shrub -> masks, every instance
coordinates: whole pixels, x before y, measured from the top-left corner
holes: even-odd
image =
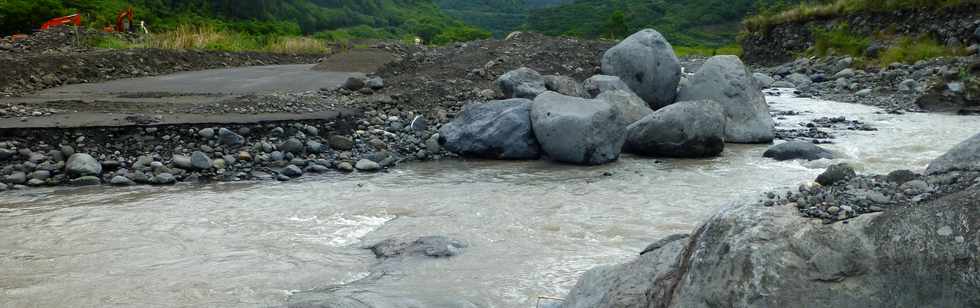
[[[852,33],[849,29],[847,23],[837,25],[830,29],[826,29],[818,28],[812,29],[814,40],[813,52],[819,56],[825,56],[833,54],[844,54],[856,57],[861,56],[871,43],[871,39],[867,37]]]
[[[962,50],[956,49],[948,48],[928,37],[922,38],[900,38],[898,42],[887,49],[882,53],[879,59],[880,64],[884,66],[895,62],[908,63],[913,63],[920,60],[926,60],[941,57],[954,56],[962,54]]]

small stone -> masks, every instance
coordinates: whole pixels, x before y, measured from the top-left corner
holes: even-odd
[[[128,186],[133,185],[136,183],[126,177],[117,175],[110,180],[110,184],[114,186]]]
[[[4,181],[7,183],[14,184],[23,184],[27,182],[27,175],[23,172],[15,172],[10,175],[6,176]]]
[[[176,179],[174,175],[169,173],[161,173],[151,178],[150,182],[155,185],[169,185],[174,184],[176,183]]]
[[[212,168],[212,161],[210,157],[206,154],[200,151],[196,151],[192,153],[190,159],[192,168],[199,170],[207,170]]]
[[[289,165],[283,169],[280,173],[291,178],[295,178],[299,177],[303,175],[303,171],[298,166],[294,165]]]
[[[198,135],[203,138],[208,139],[212,138],[215,134],[214,129],[212,128],[205,128],[197,132]]]
[[[233,147],[237,147],[243,145],[245,141],[244,137],[233,132],[225,128],[221,128],[218,133],[219,139],[220,144]]]
[[[328,143],[333,150],[344,151],[348,151],[352,149],[354,144],[352,140],[346,137],[334,135],[328,138]]]
[[[346,162],[342,162],[338,164],[337,165],[337,169],[341,171],[348,172],[353,172],[354,170],[354,168],[350,163]]]
[[[366,159],[361,159],[355,164],[355,168],[362,171],[376,171],[381,169],[381,165],[376,162]]]
[[[74,186],[89,186],[100,185],[101,181],[98,177],[94,176],[83,176],[78,178],[70,180],[70,184]]]
[[[238,160],[245,161],[250,161],[252,160],[252,156],[249,152],[245,151],[241,151],[238,155]]]
[[[225,169],[226,165],[226,160],[222,159],[215,159],[212,164],[215,169]]]
[[[102,165],[94,158],[87,154],[81,153],[77,153],[70,156],[66,164],[66,173],[70,176],[85,176],[89,175],[96,176],[100,175],[102,171]]]

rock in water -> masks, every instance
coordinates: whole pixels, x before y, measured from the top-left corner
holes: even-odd
[[[543,151],[552,159],[557,161],[576,164],[595,165],[607,163],[617,160],[625,140],[626,124],[620,111],[604,101],[565,96],[554,92],[544,92],[535,99],[531,107],[531,120],[533,131]]]
[[[654,112],[647,104],[644,100],[631,91],[627,90],[611,90],[600,93],[596,98],[598,100],[603,100],[610,104],[621,112],[627,124],[631,124]]]
[[[410,242],[396,239],[388,239],[368,247],[379,258],[408,257],[420,256],[435,257],[451,257],[459,254],[467,245],[460,241],[441,236],[426,236]]]
[[[89,176],[97,176],[101,174],[102,170],[102,166],[96,159],[89,155],[84,153],[77,153],[70,156],[66,164],[65,163],[66,173],[70,176],[74,177]]]
[[[651,156],[668,157],[695,158],[715,156],[721,153],[724,148],[725,119],[722,108],[714,101],[691,101],[689,102],[679,102],[660,109],[628,127],[628,132],[625,147],[627,152]]]
[[[726,209],[697,228],[690,240],[671,243],[624,265],[599,267],[584,274],[567,298],[564,308],[659,307],[975,307],[980,301],[980,279],[980,260],[977,256],[977,239],[980,235],[980,211],[976,211],[976,200],[980,200],[980,190],[969,189],[915,206],[897,208],[873,215],[864,215],[851,219],[846,223],[826,224],[820,220],[801,217],[798,208],[791,206],[766,206],[756,203],[740,202]]]
[[[775,81],[773,78],[767,75],[760,73],[754,73],[753,76],[756,82],[760,87],[760,88],[765,89],[771,87]]]
[[[816,182],[824,186],[831,186],[844,181],[855,176],[856,174],[854,170],[850,166],[845,163],[830,165],[825,171],[817,177]]]
[[[544,77],[546,89],[552,91],[565,95],[577,97],[587,97],[588,95],[581,84],[571,77],[559,75],[546,75]]]
[[[930,163],[925,174],[935,174],[953,171],[975,171],[980,170],[980,134],[978,134],[960,143],[944,154]]]
[[[763,155],[763,157],[772,158],[780,161],[798,159],[812,160],[825,159],[833,159],[833,153],[810,142],[794,141],[790,141],[770,147]]]
[[[540,148],[532,130],[530,115],[531,101],[526,99],[510,99],[480,104],[472,104],[465,106],[463,110],[452,122],[445,125],[440,129],[438,141],[440,145],[449,151],[465,156],[498,159],[537,159],[540,155]]]
[[[291,178],[295,178],[299,177],[303,175],[303,172],[298,166],[294,165],[289,165],[282,170],[281,169],[280,174],[284,175],[287,177]]]
[[[547,91],[544,79],[539,73],[526,67],[523,67],[506,73],[502,75],[496,80],[496,84],[502,91],[507,98],[520,98],[533,99],[541,93]]]
[[[727,119],[725,141],[733,143],[769,143],[775,138],[775,126],[763,94],[749,72],[739,58],[734,56],[716,56],[709,59],[685,85],[681,87],[678,97],[679,101],[700,100],[712,100],[720,103],[724,110]]]
[[[362,171],[376,171],[381,169],[381,167],[378,163],[368,159],[361,159],[355,164],[355,168]]]
[[[651,108],[658,109],[675,102],[677,86],[680,80],[681,74],[680,62],[676,56],[670,43],[658,32],[652,29],[645,29],[630,36],[604,53],[601,60],[602,74],[616,76],[623,80],[631,89],[647,102]]]
[[[605,75],[596,75],[584,80],[583,86],[589,97],[595,98],[603,92],[617,90],[623,90],[632,92],[629,86],[618,77]]]

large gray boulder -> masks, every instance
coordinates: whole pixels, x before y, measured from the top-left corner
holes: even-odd
[[[909,207],[899,207],[880,213],[862,215],[842,223],[826,224],[821,220],[801,217],[797,208],[791,205],[767,207],[757,203],[738,203],[724,210],[699,227],[679,252],[668,245],[625,266],[595,269],[584,275],[568,298],[565,308],[645,307],[977,307],[980,303],[980,247],[980,209],[975,204],[980,198],[980,189],[968,189],[932,201]]]
[[[669,42],[658,32],[652,29],[644,29],[628,37],[605,52],[602,57],[601,64],[603,74],[617,76],[622,80],[654,109],[658,109],[675,102],[677,86],[681,76],[681,66]]]
[[[508,72],[502,75],[496,80],[496,84],[507,98],[520,98],[533,99],[539,94],[546,91],[545,81],[542,75],[535,71],[526,67],[522,67]]]
[[[716,156],[722,152],[724,148],[725,119],[722,108],[714,101],[690,101],[676,103],[663,108],[628,126],[627,140],[624,148],[627,152],[650,156],[667,157],[696,158]]]
[[[610,104],[621,112],[627,124],[631,124],[654,112],[647,104],[644,100],[631,91],[627,90],[611,90],[600,93],[595,99],[604,101]]]
[[[531,119],[533,131],[542,149],[552,160],[574,164],[597,165],[617,160],[625,140],[626,124],[620,111],[604,101],[571,97],[548,91],[541,94],[533,101],[531,109]]]
[[[465,106],[462,112],[451,122],[443,126],[439,132],[439,144],[447,150],[465,156],[498,159],[537,159],[540,155],[540,148],[532,130],[530,115],[531,101],[526,99],[511,99],[480,104],[472,104]]]
[[[71,177],[94,176],[99,176],[102,172],[102,165],[94,158],[91,155],[83,153],[75,153],[69,157],[65,165],[66,173]]]
[[[618,90],[632,91],[629,86],[618,77],[606,75],[596,75],[586,79],[583,83],[583,87],[589,97],[594,98],[601,94],[602,92]]]
[[[978,134],[960,143],[940,157],[932,161],[927,168],[926,174],[936,174],[959,170],[962,171],[975,171],[980,170],[980,134]]]
[[[588,95],[580,82],[571,77],[559,75],[544,75],[545,85],[547,90],[570,96],[581,97],[588,97]]]
[[[772,158],[779,161],[799,159],[811,160],[826,159],[833,159],[833,153],[810,142],[796,141],[791,141],[772,146],[763,153],[763,157]]]
[[[769,109],[761,90],[751,74],[738,57],[732,56],[716,56],[707,60],[704,64],[681,88],[678,95],[678,101],[711,100],[719,102],[724,109],[727,120],[725,138],[726,142],[735,143],[769,143],[775,138],[775,127],[774,122],[769,113]]]

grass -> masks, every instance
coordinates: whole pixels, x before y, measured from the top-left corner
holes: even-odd
[[[175,50],[192,49],[233,52],[261,52],[295,54],[313,54],[328,53],[330,49],[325,40],[310,37],[294,36],[250,35],[232,31],[220,30],[213,27],[178,26],[175,30],[147,35],[142,43],[132,43],[111,35],[101,36],[91,39],[88,43],[91,47],[110,49],[150,48]]]
[[[778,24],[802,22],[812,20],[825,19],[849,14],[865,12],[884,12],[907,9],[945,9],[980,4],[980,0],[835,0],[829,3],[819,4],[802,3],[797,6],[773,13],[766,13],[746,18],[743,22],[744,29],[751,32],[767,31]]]
[[[674,52],[678,57],[699,56],[708,57],[718,55],[731,55],[742,56],[742,51],[741,46],[736,44],[714,48],[702,46],[674,46]]]
[[[849,29],[847,24],[840,24],[830,29],[814,28],[812,31],[814,38],[814,45],[811,53],[818,56],[839,55],[841,54],[856,57],[860,57],[870,45],[871,38],[853,33]]]
[[[893,63],[913,63],[922,60],[926,60],[941,57],[947,57],[956,56],[964,54],[963,50],[957,49],[949,48],[929,38],[906,38],[900,39],[880,55],[878,60],[880,64],[884,66]]]

